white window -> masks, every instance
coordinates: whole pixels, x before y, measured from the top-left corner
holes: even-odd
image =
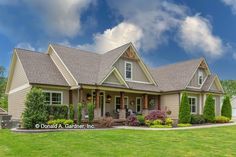
[[[120,108],[120,96],[115,96],[115,111],[118,112]],[[126,95],[124,98],[124,104],[126,111],[128,108],[128,98]]]
[[[198,85],[202,85],[203,81],[203,73],[204,72],[200,71],[198,73]]]
[[[125,79],[128,80],[132,80],[132,63],[130,62],[125,62]]]
[[[139,113],[141,112],[141,103],[142,105],[141,97],[136,97],[136,112]]]
[[[191,112],[192,114],[196,114],[197,110],[197,98],[195,97],[189,97],[188,100],[189,98],[189,103],[191,108]]]
[[[47,104],[51,105],[54,104],[62,104],[63,93],[58,91],[46,91],[42,92],[45,94],[45,99],[44,103]]]

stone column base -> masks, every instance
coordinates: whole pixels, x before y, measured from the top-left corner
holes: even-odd
[[[125,120],[126,118],[126,110],[124,109],[120,109],[119,112],[119,119]]]
[[[142,111],[142,115],[145,116],[147,116],[149,114],[149,110],[147,109],[143,109]]]
[[[94,119],[97,120],[101,118],[101,108],[95,108],[94,111]]]

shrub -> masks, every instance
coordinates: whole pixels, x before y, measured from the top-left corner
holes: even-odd
[[[81,125],[82,121],[82,109],[83,107],[81,103],[79,103],[78,106],[78,125]]]
[[[172,128],[172,126],[170,125],[151,125],[150,128]]]
[[[150,112],[145,118],[145,120],[149,120],[153,121],[159,119],[164,120],[166,117],[166,113],[163,111],[158,110],[154,110]]]
[[[231,120],[227,117],[223,116],[218,116],[215,118],[215,122],[218,123],[227,123]]]
[[[165,121],[165,125],[167,125],[172,126],[173,124],[173,120],[170,118],[166,118]]]
[[[73,120],[59,119],[55,119],[57,120],[51,120],[46,123],[49,125],[59,125],[63,126],[68,125],[73,125],[74,124]]]
[[[112,127],[113,122],[113,118],[111,117],[107,117],[100,119],[100,121],[99,122],[101,127],[105,127],[109,128]]]
[[[69,109],[68,105],[59,104],[57,105],[53,104],[55,105],[45,105],[47,108],[47,110],[50,116],[53,116],[54,119],[67,119],[68,117]]]
[[[71,104],[69,106],[69,116],[71,120],[74,120],[74,106],[75,105]]]
[[[88,117],[89,115],[88,120],[88,122],[91,126],[94,118],[94,104],[92,103],[88,103],[87,108],[88,106]]]
[[[162,125],[163,123],[163,121],[159,119],[155,120],[154,120],[152,124],[155,125]]]
[[[129,115],[131,116],[127,117],[126,123],[128,124],[126,125],[133,126],[138,126],[139,124],[139,122],[136,116],[134,115]]]
[[[193,126],[191,124],[187,123],[180,123],[176,125],[179,127],[188,127]]]
[[[184,92],[182,96],[181,102],[179,110],[179,122],[182,123],[190,123],[191,118],[190,113],[191,113],[190,108],[188,97],[186,92]]]
[[[73,125],[74,124],[73,120],[69,119],[71,120],[66,120],[62,123],[65,125]]]
[[[229,118],[230,120],[232,117],[232,108],[229,96],[226,96],[224,99],[221,111],[221,115]]]
[[[205,123],[205,119],[204,119],[203,115],[191,115],[191,124],[201,124]]]
[[[25,104],[26,107],[23,113],[22,114],[22,118],[23,126],[28,129],[36,128],[35,127],[35,125],[38,124],[42,124],[46,123],[48,118],[48,114],[47,109],[44,104],[44,95],[41,89],[35,88],[33,88],[27,95],[26,101]]]
[[[145,120],[145,125],[149,126],[153,125],[153,121],[149,120]]]
[[[213,96],[211,95],[212,94],[208,95],[206,100],[203,113],[204,119],[208,122],[214,122],[215,116],[215,108]]]
[[[142,115],[138,115],[137,118],[140,125],[144,125],[145,123],[145,117]]]

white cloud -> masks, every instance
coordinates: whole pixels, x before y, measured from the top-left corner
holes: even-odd
[[[148,3],[145,0],[141,1],[132,0],[126,1],[122,1],[112,0],[108,1],[109,5],[113,10],[117,11],[118,15],[123,16],[124,20],[138,27],[142,30],[143,34],[142,38],[140,40],[141,48],[145,51],[147,51],[158,47],[158,45],[166,43],[168,41],[168,37],[165,33],[169,33],[178,26],[180,22],[186,15],[187,9],[185,6],[179,5],[165,1],[157,0],[149,0]]]
[[[19,43],[14,47],[18,48],[27,49],[28,50],[35,51],[36,50],[30,43],[26,42],[21,42],[23,43]]]
[[[66,0],[68,1],[62,0],[49,0],[51,1],[45,0],[34,1],[30,0],[22,0],[25,4],[29,6],[33,11],[37,12],[37,15],[40,16],[41,20],[43,21],[44,27],[48,32],[49,33],[56,35],[60,35],[69,37],[73,37],[77,35],[80,32],[81,28],[81,20],[80,22],[81,12],[84,10],[91,4],[91,0]]]
[[[224,51],[224,46],[221,39],[217,36],[213,35],[212,30],[212,26],[208,20],[198,15],[189,17],[191,16],[186,17],[184,21],[182,22],[180,26],[179,33],[180,44],[186,51],[187,52],[193,53],[200,52],[198,53],[203,53],[207,56],[211,57],[212,58],[216,58],[222,55]]]
[[[140,39],[141,39],[143,35],[142,31],[139,27],[127,22],[123,22],[119,24],[111,29],[109,29],[105,30],[102,34],[99,33],[94,35],[93,39],[95,43],[91,44],[80,45],[76,46],[82,49],[91,50],[97,52],[103,53],[108,51],[112,49],[120,46],[129,42],[131,42],[137,47],[135,48],[140,48]]]
[[[236,53],[233,53],[233,57],[236,61]]]
[[[223,1],[226,5],[230,6],[233,14],[236,14],[236,0],[222,0],[222,3]]]

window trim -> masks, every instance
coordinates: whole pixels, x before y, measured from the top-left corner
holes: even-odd
[[[204,81],[203,75],[204,77],[203,71],[198,71],[198,85],[202,85]],[[200,84],[200,77],[202,77],[201,82]]]
[[[116,107],[117,103],[116,105],[116,98],[120,98],[120,96],[115,96],[114,102],[114,106],[115,112],[117,110]],[[128,96],[124,96],[124,98],[127,98],[127,109],[129,109],[129,97]]]
[[[125,80],[133,80],[133,66],[132,62],[125,61],[125,68],[124,70],[125,74],[124,72],[125,78]],[[127,64],[130,64],[131,66],[131,78],[127,78],[126,75],[126,70]]]
[[[59,104],[63,104],[63,92],[61,91],[45,90],[43,90],[43,93],[50,93],[50,104],[48,105],[52,105],[52,93],[61,94],[61,103]]]
[[[136,97],[136,111],[138,114],[137,107],[137,100],[140,99],[140,111],[138,112],[142,112],[142,97]]]
[[[197,97],[195,96],[188,96],[188,102],[190,98],[191,99],[195,99],[195,105],[196,109],[195,107],[195,112],[192,112],[192,104],[189,103],[191,112],[191,114],[197,114]]]

